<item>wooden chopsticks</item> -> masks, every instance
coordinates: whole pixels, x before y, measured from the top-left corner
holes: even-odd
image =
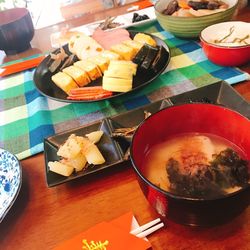
[[[19,62],[9,65],[1,67],[0,70],[0,77],[2,77],[19,72],[24,71],[24,70],[33,68],[39,65],[41,62],[45,57],[43,54],[42,56],[41,56],[34,58]]]

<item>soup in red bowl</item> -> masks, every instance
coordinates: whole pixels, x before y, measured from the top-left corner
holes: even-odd
[[[249,205],[250,189],[250,168],[249,164],[250,154],[250,122],[247,118],[232,110],[218,105],[193,103],[174,106],[164,109],[152,115],[139,125],[133,137],[131,147],[131,161],[138,178],[139,183],[146,198],[159,214],[180,224],[196,226],[211,226],[223,223],[237,216]]]

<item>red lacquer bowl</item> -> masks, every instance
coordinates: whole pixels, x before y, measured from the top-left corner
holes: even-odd
[[[145,156],[154,145],[164,141],[165,138],[184,133],[207,133],[219,136],[228,140],[237,146],[245,153],[246,159],[250,160],[250,122],[247,118],[232,110],[218,105],[193,103],[174,106],[164,109],[152,115],[140,124],[133,137],[131,147],[131,159],[133,167],[137,175],[140,186],[144,194],[148,201],[163,218],[169,219],[181,224],[196,226],[212,226],[226,222],[238,215],[249,205],[250,199],[250,185],[237,191],[218,198],[211,199],[191,198],[180,196],[174,194],[163,190],[149,181],[145,176],[144,162]]]
[[[237,21],[233,21],[229,22],[225,22],[212,25],[206,28],[201,32],[200,37],[202,47],[205,53],[209,60],[216,64],[224,66],[238,66],[246,64],[250,62],[250,27],[250,23],[241,22]],[[242,43],[236,42],[240,40],[237,38],[243,38],[247,36],[249,34],[249,39],[244,40],[249,44]],[[230,30],[232,27],[233,31],[231,35],[220,43],[221,42],[217,42],[230,34]]]

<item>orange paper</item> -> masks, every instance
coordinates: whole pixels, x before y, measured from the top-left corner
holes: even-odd
[[[45,57],[46,56],[40,56],[35,58],[34,58],[19,62],[15,63],[10,65],[4,66],[0,69],[0,77],[6,76],[12,74],[23,71],[27,69],[30,69],[35,67],[38,66]]]
[[[121,229],[125,230],[124,231],[129,233],[132,229],[131,227],[132,225],[133,216],[134,217],[132,212],[129,212],[109,222],[113,225],[120,228]]]
[[[141,1],[135,4],[139,6],[139,9],[142,9],[147,8],[153,6],[153,3],[151,1],[147,0],[143,1]]]
[[[115,219],[110,222],[103,222],[96,225],[87,230],[64,242],[57,246],[54,250],[70,250],[68,249],[77,250],[82,250],[86,249],[91,250],[137,250],[145,250],[150,248],[151,246],[149,242],[139,238],[129,233],[131,230],[131,225],[133,217],[132,212],[129,212],[116,219]]]

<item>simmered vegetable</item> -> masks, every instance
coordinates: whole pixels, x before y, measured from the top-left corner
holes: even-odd
[[[228,4],[227,4],[220,0],[171,0],[166,7],[162,12],[162,13],[166,15],[181,16],[189,17],[196,16],[211,14],[215,11],[223,11],[223,10],[228,8]],[[203,10],[200,13],[199,10]],[[208,11],[203,11],[206,10]]]

